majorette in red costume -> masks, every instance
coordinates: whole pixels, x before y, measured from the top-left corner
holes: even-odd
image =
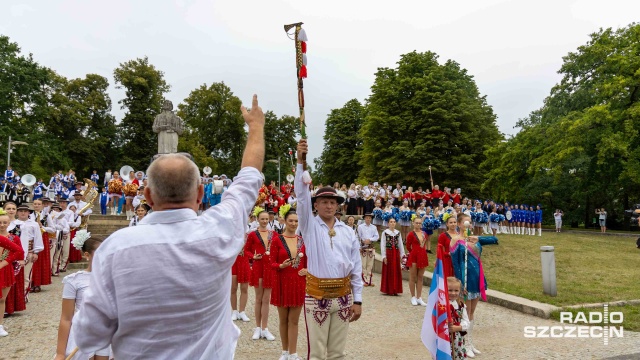
[[[306,280],[306,276],[299,276],[299,270],[307,268],[307,259],[302,237],[296,235],[298,252],[288,248],[284,235],[276,235],[272,242],[270,256],[271,266],[275,273],[275,278],[271,295],[271,304],[280,307],[299,307],[304,305]],[[287,259],[294,259],[293,264],[282,269],[279,266]]]
[[[259,280],[262,279],[262,287],[270,289],[273,285],[274,277],[274,271],[271,267],[269,261],[269,248],[276,234],[274,231],[268,230],[267,238],[263,239],[258,229],[248,234],[247,241],[245,248],[252,258],[256,254],[262,255],[262,258],[258,259],[254,259],[251,272],[250,286],[257,287],[259,286]]]

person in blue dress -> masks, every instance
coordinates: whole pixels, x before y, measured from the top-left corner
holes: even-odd
[[[541,236],[542,231],[541,233],[542,211],[541,206],[539,203],[536,208],[535,215],[535,226],[537,227],[538,231],[538,236]]]

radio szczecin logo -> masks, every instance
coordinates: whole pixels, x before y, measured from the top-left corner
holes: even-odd
[[[624,316],[622,312],[608,312],[608,305],[604,305],[604,312],[578,312],[575,314],[571,312],[560,312],[560,321],[563,325],[553,326],[524,326],[524,338],[603,338],[604,345],[608,345],[608,339],[614,337],[623,338],[623,324]]]

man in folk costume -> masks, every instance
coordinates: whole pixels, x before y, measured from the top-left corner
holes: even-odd
[[[308,151],[307,141],[303,137],[298,144],[298,155],[295,179],[295,187],[298,198],[297,212],[299,219],[299,230],[303,238],[307,254],[308,270],[305,303],[305,316],[308,333],[309,359],[344,359],[349,322],[359,320],[362,310],[362,268],[360,254],[360,245],[353,230],[342,222],[338,222],[335,216],[338,205],[345,200],[331,187],[320,187],[312,199],[310,192],[311,179],[303,167],[303,158]],[[313,216],[312,207],[318,212],[318,216]]]
[[[92,208],[90,207],[83,212],[79,213],[87,204],[86,202],[82,200],[83,195],[81,191],[76,191],[73,195],[74,201],[70,202],[68,206],[75,205],[77,210],[78,214],[84,217],[84,216],[88,216],[92,214]]]
[[[365,213],[364,218],[365,222],[359,225],[357,230],[361,245],[362,276],[364,282],[364,286],[376,286],[372,282],[372,274],[375,258],[375,251],[373,245],[374,242],[379,240],[379,234],[376,226],[372,224],[372,220],[373,216],[372,213]]]
[[[27,205],[22,205],[17,208],[17,213],[18,219],[14,221],[15,225],[20,227],[20,239],[25,253],[24,280],[25,294],[27,294],[31,287],[31,278],[33,265],[38,259],[38,255],[44,248],[40,227],[36,222],[29,218],[30,210]]]
[[[62,211],[58,212],[51,212],[48,220],[49,224],[55,224],[56,229],[60,231],[57,241],[59,242],[55,249],[52,261],[52,276],[58,276],[60,272],[65,272],[68,262],[70,243],[70,234],[71,228],[75,228],[79,226],[80,222],[80,217],[76,221],[74,212],[68,210],[68,200],[64,199],[61,199],[57,208]]]

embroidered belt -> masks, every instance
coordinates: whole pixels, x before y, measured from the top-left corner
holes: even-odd
[[[329,279],[323,278],[318,278],[307,272],[306,281],[306,293],[313,298],[320,300],[328,298],[338,298],[347,295],[351,293],[351,282],[349,277],[341,278],[333,278]]]

